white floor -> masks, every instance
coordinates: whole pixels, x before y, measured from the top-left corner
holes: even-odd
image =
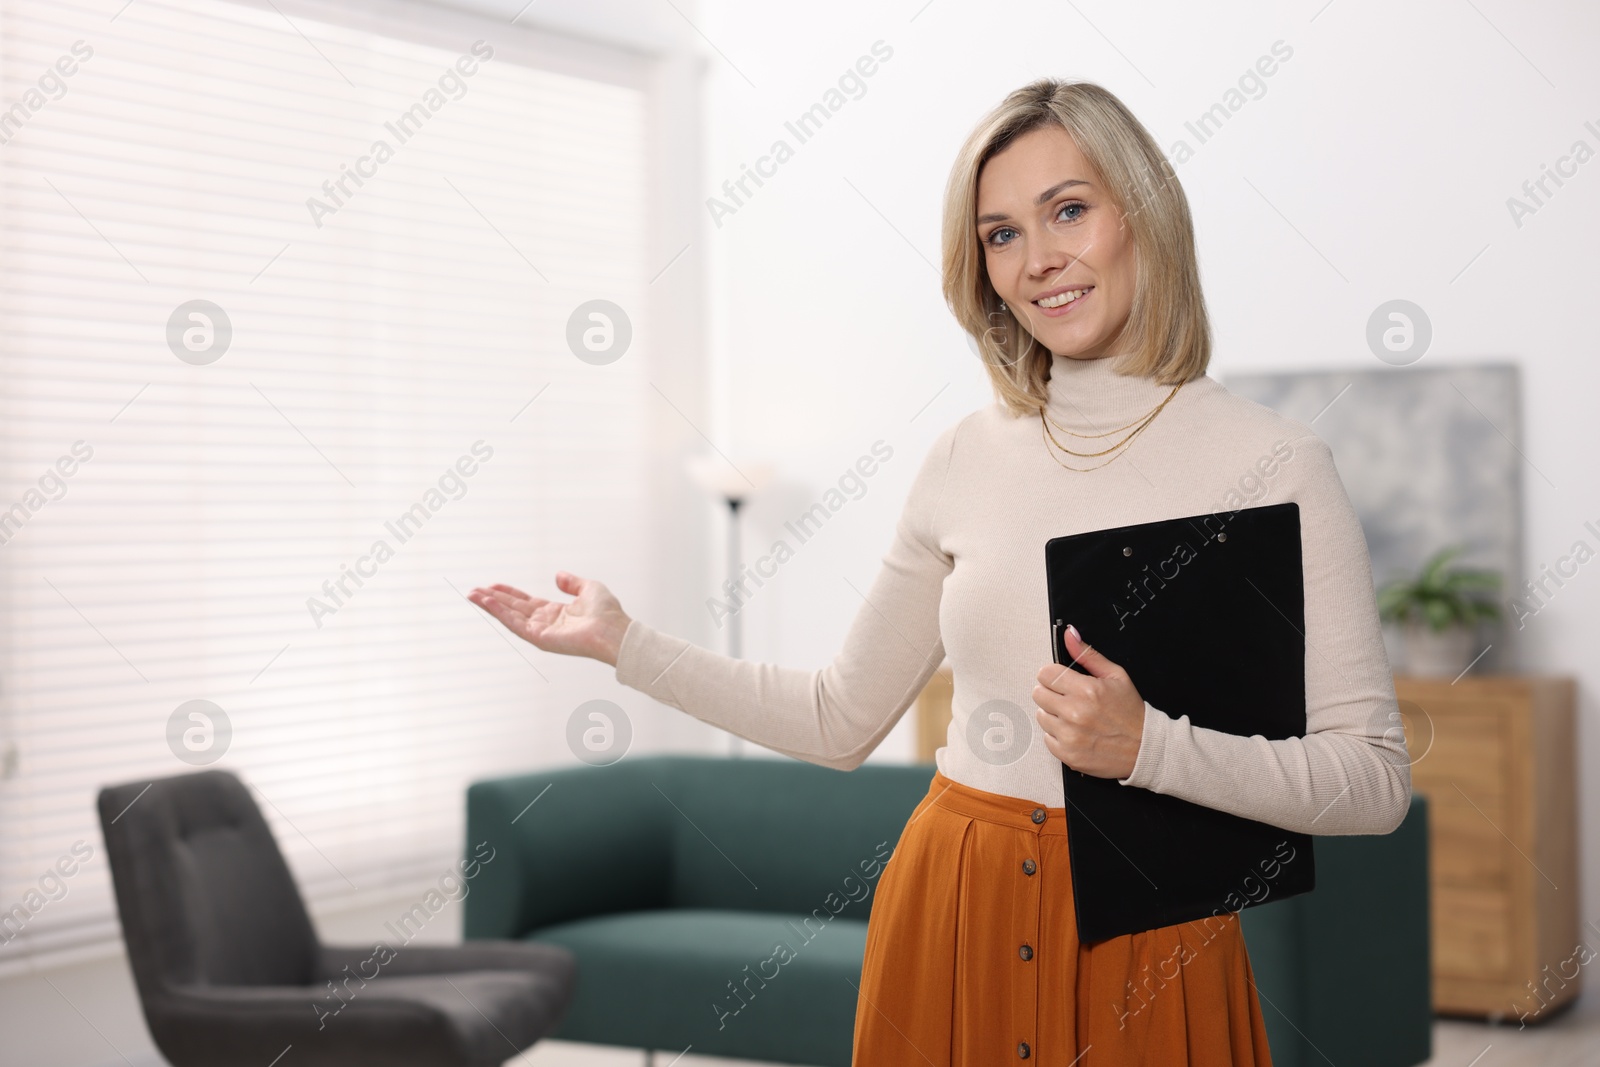
[[[1519,1030],[1516,1022],[1494,1026],[1466,1021],[1437,1020],[1434,1027],[1434,1056],[1425,1067],[1600,1067],[1600,1015],[1567,1011],[1553,1016],[1543,1023]]]

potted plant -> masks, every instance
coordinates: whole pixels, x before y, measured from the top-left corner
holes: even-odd
[[[1415,577],[1395,579],[1385,584],[1376,594],[1381,620],[1402,626],[1406,672],[1414,675],[1455,677],[1470,664],[1475,621],[1482,619],[1499,619],[1501,612],[1491,592],[1499,587],[1501,577],[1497,572],[1446,566],[1465,549],[1462,545],[1443,547],[1428,559]]]

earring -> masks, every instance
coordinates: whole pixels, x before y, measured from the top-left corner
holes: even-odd
[[[1002,298],[999,305],[999,310],[1003,312],[1008,311],[1007,305]]]

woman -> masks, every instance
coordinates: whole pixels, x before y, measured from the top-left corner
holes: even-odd
[[[1151,136],[1112,94],[1093,84],[1041,80],[1015,92],[979,124],[961,151],[948,186],[944,220],[944,295],[961,325],[977,340],[999,402],[966,415],[937,438],[918,472],[882,568],[835,661],[816,673],[736,660],[696,647],[630,618],[600,582],[559,572],[556,585],[574,601],[548,602],[503,585],[473,591],[471,598],[536,647],[612,663],[620,682],[778,752],[847,771],[861,764],[899,719],[946,654],[952,666],[954,718],[928,794],[915,810],[882,877],[871,915],[856,1019],[855,1063],[971,1067],[1032,1059],[1049,1064],[1269,1065],[1264,1021],[1236,914],[1083,944],[1076,941],[1060,765],[1306,833],[1389,833],[1409,808],[1409,766],[1378,620],[1365,539],[1325,444],[1305,426],[1231,394],[1205,373],[1211,347],[1185,195]],[[1289,500],[1302,509],[1308,735],[1274,742],[1194,727],[1181,710],[1150,707],[1121,668],[1069,631],[1067,646],[1088,676],[1052,663],[1042,546],[1055,535]],[[1248,681],[1250,650],[1226,669]]]

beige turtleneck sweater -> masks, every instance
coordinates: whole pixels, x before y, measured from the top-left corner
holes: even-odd
[[[1047,451],[1037,417],[1014,418],[998,403],[972,412],[939,434],[922,463],[875,581],[832,664],[812,671],[733,659],[632,621],[621,642],[615,677],[654,698],[776,752],[846,771],[860,765],[894,726],[947,655],[953,674],[953,720],[935,763],[954,782],[1048,806],[1064,806],[1061,762],[1045,748],[1031,696],[1038,670],[1052,661],[1043,546],[1056,535],[1292,500],[1300,504],[1305,593],[1307,736],[1273,741],[1194,727],[1181,707],[1156,708],[1146,702],[1141,746],[1131,775],[1119,781],[1297,831],[1319,834],[1387,833],[1403,820],[1410,798],[1409,760],[1381,632],[1364,535],[1326,445],[1305,425],[1237,396],[1208,375],[1186,383],[1161,413],[1112,463],[1087,473],[1064,470]],[[1116,375],[1111,361],[1054,357],[1048,409],[1054,422],[1085,435],[1115,430],[1150,412],[1171,390],[1149,378]],[[1027,736],[995,752],[996,708],[1008,709]],[[1249,685],[1249,649],[1240,648],[1229,685]],[[1100,462],[1068,457],[1075,467]]]

